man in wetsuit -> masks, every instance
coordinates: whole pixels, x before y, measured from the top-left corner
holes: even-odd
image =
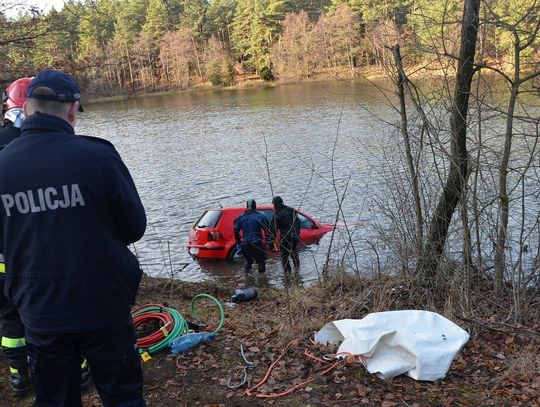
[[[256,210],[256,204],[255,200],[251,199],[247,201],[247,210],[236,219],[234,223],[234,233],[236,242],[245,259],[245,263],[244,268],[246,273],[250,273],[252,269],[252,265],[254,261],[258,264],[258,272],[263,274],[266,270],[266,254],[264,244],[264,238],[268,235],[270,227],[268,220],[264,215]]]
[[[279,232],[279,250],[281,262],[284,270],[284,279],[286,284],[291,284],[291,266],[289,260],[290,257],[293,263],[294,271],[294,279],[299,281],[299,270],[300,264],[298,252],[298,247],[300,240],[300,224],[296,210],[288,206],[284,205],[283,200],[280,196],[275,196],[272,201],[274,208],[274,214],[271,223],[274,238]]]

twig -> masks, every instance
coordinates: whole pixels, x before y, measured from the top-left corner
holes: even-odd
[[[456,317],[463,321],[486,328],[492,331],[501,332],[511,334],[518,332],[526,335],[536,342],[540,343],[540,334],[536,332],[520,327],[510,324],[502,322],[493,322],[471,318],[466,317],[462,315],[456,315]]]

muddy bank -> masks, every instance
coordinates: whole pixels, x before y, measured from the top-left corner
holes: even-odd
[[[357,363],[343,363],[323,376],[324,365],[307,357],[306,353],[319,357],[334,352],[335,348],[312,344],[313,334],[330,320],[346,318],[361,318],[370,312],[411,308],[405,292],[397,290],[393,280],[337,280],[322,286],[291,289],[260,288],[256,299],[233,308],[224,307],[225,324],[214,340],[192,349],[178,357],[163,351],[144,363],[145,381],[145,396],[150,406],[249,406],[258,405],[295,406],[321,406],[356,405],[379,406],[531,406],[540,404],[540,356],[538,319],[528,325],[515,326],[498,324],[499,316],[493,313],[484,325],[472,325],[451,315],[445,315],[472,333],[470,341],[452,364],[446,377],[434,383],[418,382],[404,376],[384,381],[369,374]],[[136,303],[166,303],[190,320],[191,300],[198,293],[208,293],[224,302],[229,300],[234,288],[214,283],[185,283],[144,277]],[[31,396],[17,400],[8,391],[6,374],[1,377],[0,406],[30,406]],[[216,307],[211,302],[200,301],[197,307],[198,321],[212,325],[220,319]],[[266,382],[250,396],[245,394],[247,388],[259,382],[273,362],[283,354]],[[93,388],[84,395],[84,406],[102,406]],[[246,369],[246,384],[234,389],[228,388],[242,382],[245,362],[240,353],[241,344],[246,359],[257,366],[253,369]],[[256,396],[280,393],[295,385],[302,386],[282,397],[261,398]],[[285,353],[287,344],[296,339]],[[309,384],[300,384],[313,378]]]

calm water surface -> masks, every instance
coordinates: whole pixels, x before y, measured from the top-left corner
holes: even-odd
[[[383,145],[391,141],[387,127],[379,119],[394,119],[394,114],[373,86],[367,83],[337,82],[282,85],[272,88],[200,92],[146,97],[120,102],[103,102],[87,105],[77,124],[77,133],[105,138],[114,143],[132,174],[147,212],[148,226],[145,237],[133,247],[140,258],[144,271],[155,276],[171,276],[183,280],[217,279],[236,284],[245,283],[241,262],[207,262],[192,260],[186,249],[189,230],[205,209],[210,207],[244,205],[247,199],[254,198],[259,204],[270,203],[273,194],[281,195],[287,204],[301,208],[323,222],[334,223],[337,209],[336,189],[340,195],[347,190],[343,208],[348,224],[353,225],[359,258],[365,262],[371,261],[366,244],[373,232],[369,226],[372,213],[364,198],[376,192],[379,186],[372,174],[382,172]],[[330,238],[328,234],[318,245],[309,246],[301,255],[301,273],[306,282],[315,281],[325,260]],[[273,255],[269,261],[267,276],[257,278],[259,284],[281,285],[281,273],[277,257]],[[342,226],[337,233],[337,248],[345,238],[345,231]],[[337,256],[351,257],[351,251],[338,250]]]

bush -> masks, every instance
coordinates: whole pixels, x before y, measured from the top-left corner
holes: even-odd
[[[270,81],[274,80],[274,76],[272,72],[271,68],[264,66],[266,67],[261,68],[259,72],[259,74],[260,78],[266,81]]]
[[[234,71],[233,66],[231,60],[227,58],[222,58],[224,59],[214,61],[207,66],[208,73],[208,78],[213,86],[229,86],[233,84],[234,78]]]

